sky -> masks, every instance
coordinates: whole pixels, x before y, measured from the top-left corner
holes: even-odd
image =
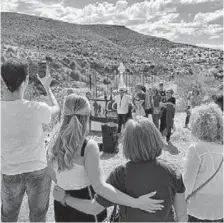
[[[175,42],[185,43],[200,46],[214,48],[223,49],[223,0],[143,0],[93,0],[1,0],[1,11],[14,12],[50,18],[71,23],[84,24],[102,24],[123,25],[140,33],[153,36],[162,37]]]

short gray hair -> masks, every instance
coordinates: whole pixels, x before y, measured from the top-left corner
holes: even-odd
[[[224,144],[223,143],[223,118],[221,109],[215,103],[211,103],[209,104],[205,104],[194,108],[192,114],[191,118],[192,134],[197,139],[209,142],[216,142]]]
[[[135,162],[140,161],[151,161],[155,160],[158,156],[160,156],[162,148],[164,147],[164,142],[161,134],[153,123],[147,118],[141,116],[137,116],[135,119],[131,119],[126,123],[124,135],[123,140],[123,153],[126,159],[128,159]]]

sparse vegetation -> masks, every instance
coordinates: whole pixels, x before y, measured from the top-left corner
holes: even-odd
[[[197,84],[200,88],[202,98],[209,97],[217,91],[222,91],[223,65],[223,51],[176,43],[160,38],[143,35],[121,26],[99,25],[81,25],[65,23],[48,19],[14,13],[1,13],[1,29],[2,33],[1,50],[1,63],[13,58],[27,61],[29,63],[30,83],[26,92],[25,98],[31,100],[46,101],[45,91],[36,77],[37,71],[37,62],[45,57],[45,55],[53,78],[52,88],[61,107],[64,99],[64,88],[75,88],[77,93],[83,94],[88,90],[89,82],[89,75],[96,75],[97,87],[97,92],[103,92],[106,85],[115,80],[114,86],[117,87],[118,83],[118,67],[121,60],[125,65],[132,84],[138,83],[142,74],[148,77],[149,82],[158,85],[159,80],[165,81],[165,87],[171,87],[175,89],[175,96],[177,99],[177,111],[183,111],[186,107],[186,97],[193,84]],[[173,142],[177,145],[181,152],[178,156],[168,156],[182,171],[188,145],[190,141],[189,136],[189,131],[183,129],[185,113],[175,115],[175,124],[178,128],[172,137]],[[107,176],[114,167],[124,162],[121,153],[113,157],[102,156],[102,163]],[[27,199],[23,203],[19,220],[24,222],[28,220]],[[50,126],[44,126],[48,141],[52,133],[53,127],[58,120],[53,120]],[[54,222],[53,211],[52,194],[48,215],[48,221]],[[1,95],[5,88],[5,86],[1,79]],[[101,141],[101,137],[93,136],[97,141]]]

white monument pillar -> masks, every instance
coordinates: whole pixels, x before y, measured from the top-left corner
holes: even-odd
[[[123,63],[121,62],[118,68],[118,69],[120,73],[119,83],[118,88],[126,88],[126,86],[124,82],[123,74],[125,71],[125,67]]]

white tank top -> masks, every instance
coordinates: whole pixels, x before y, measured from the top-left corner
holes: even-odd
[[[59,186],[65,190],[77,190],[90,186],[90,182],[86,172],[85,169],[84,165],[79,165],[74,163],[73,168],[70,170],[65,170],[61,172],[58,172],[56,167],[55,170],[56,174],[57,184]],[[85,144],[84,148],[86,146]],[[57,168],[57,165],[56,166]]]
[[[86,187],[90,185],[90,182],[85,170],[84,166],[78,165],[79,164],[74,164],[73,168],[70,170],[65,170],[61,172],[58,172],[55,168],[57,183],[58,187],[59,186],[65,190],[78,190]]]

